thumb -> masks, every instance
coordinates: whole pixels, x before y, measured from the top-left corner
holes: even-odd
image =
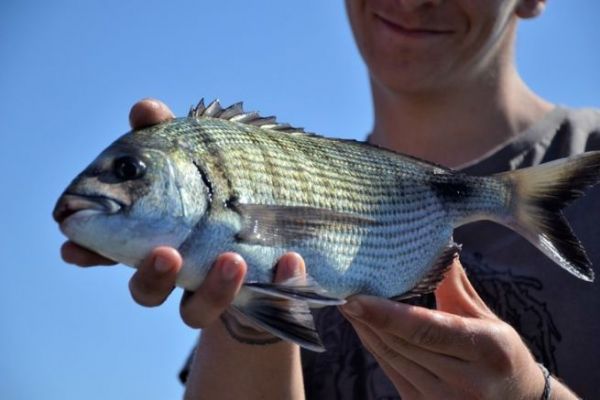
[[[490,317],[494,316],[493,312],[489,309],[477,293],[471,284],[460,262],[457,258],[438,287],[435,292],[437,307],[439,310],[462,316],[473,317]]]
[[[138,102],[131,108],[129,116],[130,125],[134,129],[142,129],[142,128],[164,122],[174,118],[172,111],[162,102],[158,100],[150,98],[146,98]]]

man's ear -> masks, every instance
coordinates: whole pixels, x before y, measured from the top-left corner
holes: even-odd
[[[518,17],[525,19],[532,18],[536,17],[542,13],[545,8],[546,0],[519,0],[516,9],[516,13]]]

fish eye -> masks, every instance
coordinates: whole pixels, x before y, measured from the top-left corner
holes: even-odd
[[[124,181],[137,179],[142,177],[146,171],[146,167],[145,163],[141,160],[135,157],[131,156],[125,156],[117,158],[114,162],[113,168],[115,175],[120,179]]]

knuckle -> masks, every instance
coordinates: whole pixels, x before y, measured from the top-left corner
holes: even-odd
[[[232,301],[235,295],[235,288],[228,287],[224,287],[218,288],[210,287],[212,288],[206,288],[206,290],[202,290],[198,291],[198,296],[203,302],[205,308],[210,309],[224,309],[228,307]]]
[[[230,305],[236,294],[236,286],[223,283],[217,275],[211,271],[201,286],[193,292],[189,291],[185,291],[180,304],[180,314],[183,321],[189,326],[193,328],[203,328],[217,319],[220,314]]]
[[[181,302],[180,313],[182,320],[189,326],[193,328],[204,328],[218,318],[218,316],[230,305],[230,300],[219,296],[213,296],[201,290],[194,292],[185,292]]]
[[[180,315],[183,322],[189,327],[193,329],[200,329],[204,328],[207,324],[203,319],[198,316],[188,312],[183,309],[180,309]]]
[[[432,323],[423,323],[418,326],[413,332],[410,338],[410,341],[418,346],[423,347],[439,346],[440,345],[447,341],[447,340],[443,333],[437,326]]]
[[[238,288],[234,282],[227,282],[225,283],[216,276],[212,275],[208,277],[196,291],[197,296],[193,296],[201,300],[205,307],[210,308],[219,308],[217,309],[226,308],[231,303],[235,296]]]
[[[148,283],[143,280],[132,278],[129,282],[129,290],[132,297],[134,301],[140,305],[147,307],[155,307],[163,303],[167,296],[156,293],[156,292]]]
[[[186,291],[183,296],[181,301],[180,310],[180,315],[185,324],[192,328],[199,329],[205,327],[206,325],[205,313],[203,312],[202,307],[198,307],[195,301],[194,297],[194,293]]]
[[[397,351],[390,345],[382,340],[378,340],[376,344],[377,352],[380,356],[382,358],[388,362],[393,362],[401,358],[401,354]]]
[[[500,322],[491,324],[485,339],[485,345],[481,347],[484,349],[482,356],[486,361],[493,373],[502,376],[509,376],[513,374],[516,368],[515,345],[515,339],[520,343],[521,339],[513,328],[509,325],[503,322],[499,321]]]
[[[396,318],[397,316],[395,311],[399,303],[392,303],[390,308],[390,303],[379,303],[374,306],[367,303],[368,311],[361,317],[366,323],[371,324],[379,329],[387,331],[393,331],[395,326],[398,322]]]

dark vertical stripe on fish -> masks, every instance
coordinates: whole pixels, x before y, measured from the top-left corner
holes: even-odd
[[[457,176],[444,175],[444,179],[431,179],[429,183],[432,190],[438,198],[444,202],[451,203],[455,203],[463,201],[472,194],[472,188],[466,181],[461,179]]]
[[[198,163],[195,160],[193,163],[198,171],[200,175],[202,180],[208,191],[207,202],[207,208],[206,212],[208,212],[210,209],[212,205],[213,195],[213,187],[212,183],[203,167]]]

